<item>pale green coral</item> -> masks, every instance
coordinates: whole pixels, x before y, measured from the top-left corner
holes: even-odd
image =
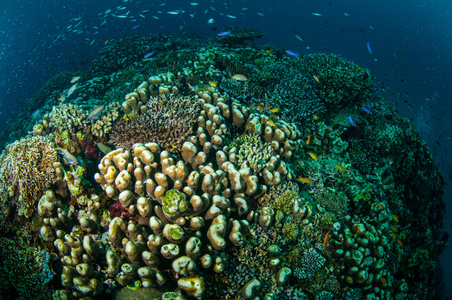
[[[188,209],[189,205],[187,201],[186,200],[186,195],[183,193],[176,190],[168,190],[162,200],[163,204],[162,208],[165,213],[166,214],[172,217],[174,217],[178,216],[182,214]]]

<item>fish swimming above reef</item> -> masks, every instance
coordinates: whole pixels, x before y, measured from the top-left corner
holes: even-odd
[[[242,74],[236,74],[232,76],[231,75],[231,79],[233,79],[237,81],[247,81],[247,77]]]
[[[62,148],[56,148],[55,150],[64,157],[68,164],[73,165],[79,165],[78,161],[77,161],[76,157],[67,150]]]
[[[352,126],[357,127],[357,125],[355,121],[353,120],[351,115],[348,116],[350,117],[347,117],[349,121]]]
[[[90,121],[97,120],[100,116],[103,111],[104,111],[105,107],[103,104],[92,111],[88,116],[86,120],[89,122]]]
[[[370,43],[366,43],[367,48],[369,53],[372,54],[372,50],[370,46]]]
[[[231,30],[229,30],[227,31],[221,32],[216,35],[220,37],[226,36],[230,34],[231,34]]]
[[[299,54],[289,50],[284,51],[289,55],[294,57],[298,57]]]
[[[78,83],[76,83],[70,87],[68,91],[66,96],[68,97],[74,92],[77,87]]]

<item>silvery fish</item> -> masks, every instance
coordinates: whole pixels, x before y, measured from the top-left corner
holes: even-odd
[[[102,105],[98,107],[91,112],[90,113],[87,118],[86,120],[89,122],[90,121],[97,120],[101,114],[104,110],[105,106],[103,105]]]
[[[73,165],[79,165],[79,164],[75,156],[71,154],[68,150],[61,148],[57,148],[55,149],[59,154],[63,155],[64,159],[66,160],[68,164]]]

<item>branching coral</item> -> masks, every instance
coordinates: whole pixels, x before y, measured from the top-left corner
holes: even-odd
[[[0,193],[3,209],[10,207],[12,203],[7,200],[12,199],[19,207],[19,215],[30,216],[33,212],[32,208],[37,200],[41,197],[45,190],[55,181],[56,177],[52,164],[57,161],[57,155],[52,144],[49,139],[39,136],[34,136],[23,139],[7,146],[5,150],[0,157]]]
[[[157,142],[164,148],[173,153],[180,152],[183,143],[189,135],[194,134],[194,128],[200,109],[198,104],[192,97],[184,97],[176,95],[167,96],[163,94],[148,101],[148,110],[146,114],[140,116],[129,122],[125,120],[120,120],[114,124],[110,136],[110,143],[118,147],[130,150],[135,143],[140,143]]]

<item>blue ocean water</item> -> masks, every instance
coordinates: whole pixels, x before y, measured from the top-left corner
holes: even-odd
[[[373,71],[386,92],[385,97],[396,104],[401,115],[409,118],[429,145],[448,183],[452,181],[452,163],[449,157],[452,144],[452,113],[451,104],[452,86],[449,81],[452,76],[452,3],[448,1],[347,1],[259,1],[255,0],[197,1],[114,1],[0,1],[0,125],[3,129],[20,111],[25,109],[29,100],[45,81],[64,70],[75,71],[87,69],[98,51],[112,40],[131,35],[168,34],[203,41],[213,38],[227,26],[241,26],[260,30],[266,35],[255,43],[268,44],[302,54],[321,52],[337,54]],[[452,279],[446,257],[452,255],[448,247],[442,258],[446,286],[450,286]],[[446,200],[448,214],[444,219],[445,230],[450,230],[452,221],[450,201]],[[449,184],[445,196],[448,200],[452,195]],[[452,290],[446,290],[446,294],[452,296]]]

